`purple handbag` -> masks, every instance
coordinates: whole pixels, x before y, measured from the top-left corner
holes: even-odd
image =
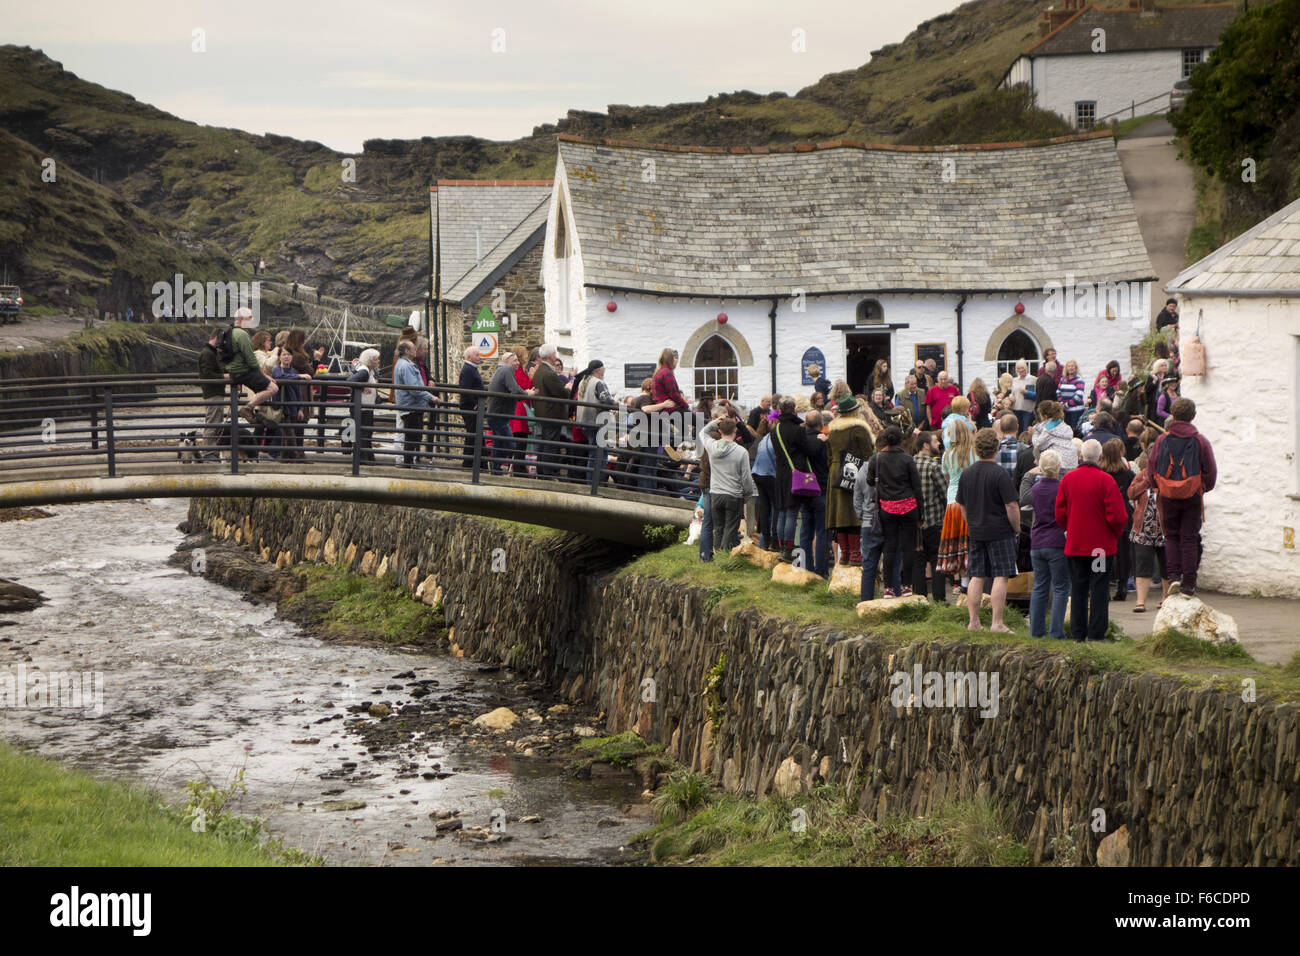
[[[822,495],[822,490],[816,477],[813,473],[796,469],[780,435],[778,426],[776,430],[776,437],[789,464],[792,472],[791,483],[791,492],[793,496],[816,497]]]

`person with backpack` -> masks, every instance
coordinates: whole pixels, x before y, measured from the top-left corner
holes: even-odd
[[[1199,539],[1204,513],[1204,494],[1214,489],[1217,478],[1217,467],[1211,444],[1191,423],[1196,415],[1196,404],[1189,398],[1181,397],[1172,402],[1167,433],[1159,437],[1152,446],[1146,471],[1157,487],[1165,538],[1166,570],[1171,583],[1169,594],[1195,595],[1200,560]]]
[[[261,366],[253,348],[248,332],[237,324],[222,330],[217,347],[218,357],[231,382],[237,385],[247,387],[255,394],[238,413],[246,420],[274,427],[280,423],[280,413],[263,408],[278,394],[278,385],[261,371]],[[237,320],[251,317],[251,310],[239,309],[240,314],[247,311],[249,316],[237,315]]]

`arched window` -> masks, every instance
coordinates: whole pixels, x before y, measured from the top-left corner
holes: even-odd
[[[739,365],[736,353],[731,344],[719,335],[710,335],[700,346],[693,359],[695,397],[697,401],[706,397],[712,398],[723,397],[733,400],[738,399],[738,377]]]
[[[997,376],[1007,372],[1016,377],[1016,364],[1022,360],[1027,361],[1030,375],[1037,375],[1040,363],[1040,352],[1038,344],[1032,336],[1022,329],[1014,329],[1003,341],[997,353]]]
[[[856,325],[878,325],[884,323],[883,309],[879,301],[874,299],[865,299],[858,303],[856,314]]]

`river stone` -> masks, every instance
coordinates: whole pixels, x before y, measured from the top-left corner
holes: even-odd
[[[861,581],[862,575],[860,567],[847,564],[837,564],[832,570],[829,585],[830,593],[860,594],[861,589]]]
[[[596,736],[596,730],[588,726],[576,725],[573,728],[574,734],[580,738],[592,738]]]
[[[489,729],[495,732],[500,732],[513,727],[519,718],[513,711],[506,707],[501,707],[476,718],[473,722],[473,726]]]
[[[731,550],[731,555],[743,558],[763,570],[772,570],[779,562],[779,555],[775,552],[766,551],[760,548],[749,538],[744,538],[741,543]]]
[[[903,597],[883,598],[860,602],[855,606],[859,619],[876,618],[888,612],[903,606],[929,603],[925,597],[918,595],[912,595]]]
[[[789,797],[801,792],[803,788],[804,774],[802,766],[791,757],[787,757],[777,769],[773,785],[777,792],[782,796]]]
[[[365,808],[367,804],[364,800],[340,800],[336,801],[324,801],[318,807],[323,811],[329,812],[334,811],[344,811],[357,810]]]
[[[1154,618],[1153,633],[1172,628],[1206,642],[1217,644],[1239,643],[1237,624],[1233,618],[1208,606],[1197,597],[1179,594],[1168,597]]]
[[[382,703],[373,703],[369,708],[370,715],[377,718],[382,718],[391,715],[392,711],[390,707]]]
[[[0,613],[20,612],[34,609],[46,601],[41,592],[0,577]]]
[[[814,583],[819,583],[823,580],[813,572],[796,568],[792,564],[778,563],[773,570],[771,580],[776,583],[799,587]]]
[[[1107,867],[1125,867],[1129,865],[1130,859],[1130,835],[1126,825],[1121,825],[1118,829],[1104,838],[1098,846],[1096,853],[1096,859],[1098,866]]]

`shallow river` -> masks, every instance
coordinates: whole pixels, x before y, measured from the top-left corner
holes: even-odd
[[[453,699],[483,713],[505,703],[518,713],[535,710],[537,728],[566,718],[547,715],[549,702],[502,672],[485,673],[477,664],[450,656],[325,643],[230,590],[167,563],[182,535],[176,528],[187,512],[184,499],[61,505],[53,518],[0,524],[0,574],[43,592],[49,602],[31,613],[6,615],[12,626],[0,626],[0,673],[17,674],[18,665],[103,678],[102,709],[0,709],[0,737],[93,772],[154,787],[171,801],[184,802],[186,780],[204,778],[223,788],[244,765],[247,792],[236,805],[239,812],[264,818],[269,832],[332,863],[384,865],[602,863],[627,859],[621,847],[649,821],[639,782],[620,776],[578,781],[562,776],[558,763],[511,755],[503,737],[497,750],[457,751],[461,741],[417,738],[399,752],[373,753],[346,727],[347,707],[371,700],[406,700],[411,679],[437,680],[435,699]],[[481,826],[511,839],[487,846],[435,831],[432,813],[459,809],[466,828]],[[345,801],[356,809],[325,809]]]

